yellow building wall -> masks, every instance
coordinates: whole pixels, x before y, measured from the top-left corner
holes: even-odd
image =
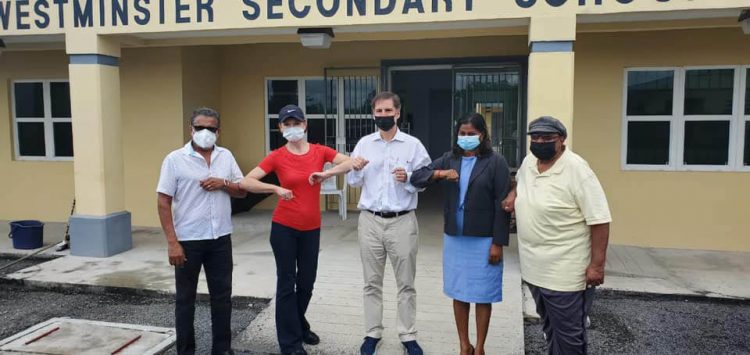
[[[13,80],[38,79],[68,79],[68,58],[64,51],[60,51],[6,52],[0,56],[0,187],[0,219],[14,220],[19,219],[35,219],[47,221],[67,221],[74,196],[73,161],[25,161],[15,160],[15,145],[13,135],[13,124],[11,93]]]
[[[380,67],[381,60],[394,59],[442,58],[501,56],[524,55],[528,53],[528,37],[524,36],[480,37],[434,40],[342,42],[336,42],[327,50],[306,49],[298,43],[282,44],[259,44],[222,47],[221,79],[222,137],[225,146],[233,151],[243,172],[247,173],[258,164],[265,154],[266,131],[265,124],[265,77],[316,76],[323,77],[325,67]],[[268,198],[257,208],[274,208],[275,198]]]
[[[611,243],[655,247],[745,251],[750,251],[750,219],[747,214],[750,209],[750,173],[730,172],[667,172],[625,171],[621,170],[623,88],[624,72],[626,67],[664,66],[731,65],[750,64],[750,36],[744,35],[738,27],[733,29],[587,34],[579,34],[575,46],[575,151],[583,156],[596,172],[606,191],[613,216]]]
[[[137,226],[159,226],[156,205],[156,188],[163,159],[170,152],[184,145],[183,132],[186,122],[183,118],[181,52],[179,47],[167,48],[139,49],[125,49],[122,53],[120,72],[122,117],[123,127],[125,199],[126,209],[132,213],[132,223]]]
[[[221,91],[220,82],[221,78],[219,50],[221,48],[214,46],[203,46],[199,47],[184,47],[181,49],[182,53],[182,98],[184,125],[184,142],[190,141],[190,128],[188,120],[196,108],[205,106],[210,107],[221,112],[220,102],[221,100]],[[218,144],[224,144],[221,133]]]

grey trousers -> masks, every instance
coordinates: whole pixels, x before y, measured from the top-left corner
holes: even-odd
[[[365,327],[366,335],[375,338],[381,338],[383,331],[383,282],[386,258],[390,259],[393,268],[398,290],[397,325],[399,337],[402,342],[416,340],[417,333],[416,326],[416,294],[415,285],[416,261],[418,246],[418,227],[415,212],[392,218],[383,218],[366,211],[361,211],[359,217],[358,236],[363,267],[364,283],[364,299]]]
[[[593,302],[595,289],[591,287],[584,291],[566,292],[554,291],[526,283],[529,287],[536,304],[537,312],[540,315],[548,347],[548,355],[586,355],[588,341],[585,322]]]

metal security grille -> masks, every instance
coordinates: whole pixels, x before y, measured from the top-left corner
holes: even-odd
[[[372,117],[370,102],[380,89],[380,67],[357,67],[355,68],[325,68],[324,73],[324,81],[332,83],[326,93],[327,98],[323,101],[332,105],[325,107],[326,117],[334,116],[336,120],[326,120],[327,123],[333,121],[336,126],[334,130],[327,127],[324,131],[328,133],[326,143],[335,142],[335,146],[338,151],[345,154],[350,154],[360,139],[376,130]],[[360,188],[348,188],[347,193],[348,209],[355,209],[359,200]],[[335,209],[338,205],[331,199],[327,199],[327,209]],[[343,178],[339,185],[344,185]]]
[[[475,112],[482,114],[487,122],[495,150],[506,158],[510,166],[516,168],[520,165],[521,123],[521,111],[519,105],[522,101],[521,78],[521,68],[513,66],[501,68],[456,68],[454,72],[454,120],[468,113]]]
[[[334,108],[327,108],[328,112],[335,112],[336,124],[335,137],[330,137],[331,140],[336,142],[336,147],[338,151],[348,154],[353,150],[360,138],[374,132],[375,128],[372,118],[370,102],[380,89],[379,76],[375,73],[379,72],[380,67],[369,67],[365,68],[325,68],[325,80],[337,83],[332,86],[335,90],[328,90],[327,95],[331,98],[324,101],[336,104]],[[325,132],[332,132],[330,129]]]

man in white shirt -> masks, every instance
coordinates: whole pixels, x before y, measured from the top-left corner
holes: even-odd
[[[231,197],[243,197],[247,194],[238,185],[243,176],[231,152],[215,145],[219,133],[220,121],[219,114],[211,108],[199,108],[193,112],[190,122],[193,139],[183,147],[170,153],[163,162],[158,186],[158,211],[162,227],[167,239],[169,263],[175,267],[176,295],[175,321],[177,334],[177,354],[194,354],[196,350],[194,331],[194,315],[197,284],[200,271],[204,266],[210,296],[212,327],[212,354],[231,354],[231,295],[233,262],[230,236],[232,232],[231,211]]]
[[[505,210],[509,212],[515,208],[518,232],[519,253],[523,280],[530,288],[543,324],[550,355],[587,354],[586,320],[594,297],[594,288],[604,282],[604,269],[611,217],[604,191],[599,181],[587,162],[564,145],[567,135],[566,127],[556,118],[545,116],[534,120],[529,125],[530,149],[533,154],[526,157],[517,173],[517,187],[502,204]]]
[[[380,130],[360,139],[352,153],[354,170],[349,173],[347,178],[349,185],[362,188],[358,207],[361,211],[359,217],[358,232],[364,277],[364,301],[366,336],[360,350],[361,355],[371,355],[376,352],[383,330],[383,314],[382,289],[386,258],[391,260],[398,288],[398,326],[399,338],[409,355],[422,355],[422,350],[416,340],[416,292],[414,283],[416,270],[416,259],[418,247],[418,225],[416,215],[418,189],[409,183],[410,173],[432,162],[427,151],[419,140],[399,130],[397,124],[400,114],[400,98],[391,92],[383,92],[374,97],[371,104],[375,123]]]

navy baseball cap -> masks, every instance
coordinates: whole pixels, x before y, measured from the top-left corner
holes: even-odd
[[[565,127],[562,122],[555,118],[550,116],[543,116],[536,119],[529,123],[528,132],[529,135],[534,134],[558,134],[563,137],[567,137],[567,131]]]
[[[290,104],[285,106],[280,110],[279,115],[279,122],[282,123],[286,120],[292,118],[301,121],[305,121],[304,113],[302,111],[297,105]]]

